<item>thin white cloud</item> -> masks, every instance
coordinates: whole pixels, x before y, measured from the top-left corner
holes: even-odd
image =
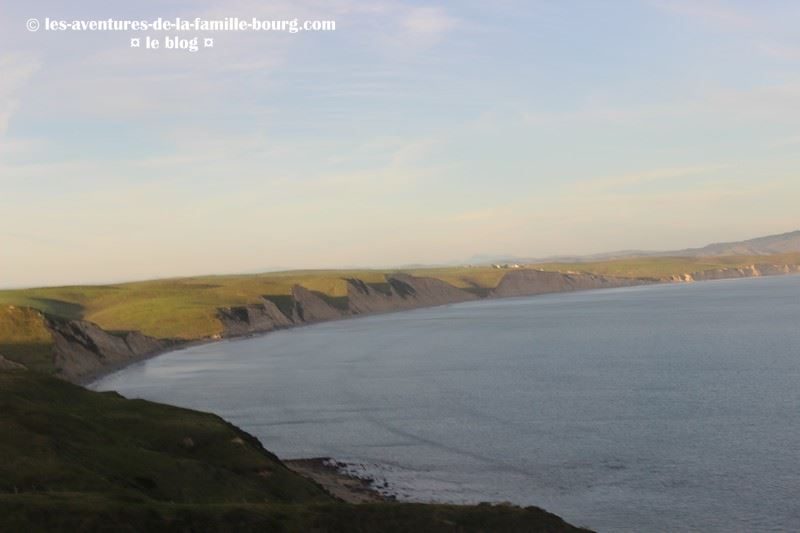
[[[753,26],[755,19],[753,15],[734,8],[731,4],[715,0],[650,0],[650,4],[661,10],[669,13],[726,29],[741,29]]]
[[[19,105],[20,92],[40,67],[39,61],[33,55],[17,52],[11,52],[0,55],[0,136],[5,135],[11,117]]]
[[[787,46],[779,43],[771,42],[762,42],[757,45],[758,49],[765,55],[771,58],[786,61],[800,61],[800,47],[792,46]]]
[[[573,190],[585,193],[594,193],[624,190],[634,186],[657,182],[673,182],[687,178],[696,178],[708,175],[730,167],[730,164],[707,164],[705,165],[698,165],[662,168],[616,176],[598,178],[580,181],[572,185]]]
[[[758,86],[748,90],[735,90],[722,88],[708,91],[698,105],[697,112],[715,112],[729,116],[735,116],[738,120],[755,119],[772,119],[778,121],[794,121],[800,118],[800,81],[789,81],[782,83]]]
[[[409,33],[412,38],[425,40],[427,44],[432,44],[438,42],[443,36],[458,26],[457,20],[449,15],[443,8],[437,7],[416,7],[411,9],[403,16],[402,26]]]
[[[790,80],[781,83],[757,85],[746,89],[732,88],[724,86],[702,86],[692,93],[666,100],[657,100],[632,104],[616,101],[598,102],[564,111],[552,111],[547,109],[523,110],[518,112],[517,119],[527,126],[538,127],[567,124],[573,126],[581,123],[614,124],[630,124],[656,120],[671,121],[678,119],[706,120],[721,123],[734,119],[740,122],[759,120],[770,120],[778,123],[800,121],[800,80]],[[493,117],[484,119],[485,124],[503,125],[507,117]]]
[[[784,137],[776,139],[769,143],[769,148],[784,148],[791,147],[800,146],[800,135],[796,135],[792,136]]]

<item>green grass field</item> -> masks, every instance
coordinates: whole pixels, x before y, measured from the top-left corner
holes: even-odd
[[[737,268],[755,264],[784,264],[795,265],[800,264],[800,253],[791,253],[766,256],[732,256],[710,257],[645,257],[593,262],[563,263],[546,263],[533,266],[547,270],[586,272],[608,276],[632,278],[648,278],[667,279],[675,275],[728,268]]]
[[[358,278],[370,283],[382,283],[389,272],[369,270],[343,271],[297,271],[250,275],[210,276],[149,281],[102,286],[76,286],[0,291],[0,304],[31,307],[54,315],[72,319],[82,318],[96,323],[107,330],[137,330],[154,337],[165,338],[197,339],[221,333],[222,327],[216,316],[217,308],[255,303],[263,296],[274,297],[288,296],[296,284],[334,298],[346,297],[346,278]],[[465,289],[485,289],[495,287],[505,271],[489,268],[451,268],[413,271],[416,275],[433,276]]]
[[[741,263],[735,262],[726,263],[724,258],[706,258],[700,259],[681,257],[664,257],[662,258],[645,258],[625,259],[597,262],[561,263],[551,263],[541,264],[535,266],[548,270],[586,272],[608,276],[632,278],[668,278],[674,275],[737,266]]]
[[[41,315],[29,307],[0,306],[0,354],[33,370],[48,373],[53,372],[52,349],[52,338],[50,332],[45,326]]]

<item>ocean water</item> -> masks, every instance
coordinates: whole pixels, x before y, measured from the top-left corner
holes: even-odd
[[[575,524],[605,531],[800,531],[800,275],[614,289],[470,303],[341,321],[273,333],[262,337],[216,343],[172,352],[127,368],[95,383],[93,388],[215,412],[257,436],[267,448],[286,458],[328,456],[348,462],[353,470],[373,476],[402,499],[459,502],[503,501],[543,507]]]

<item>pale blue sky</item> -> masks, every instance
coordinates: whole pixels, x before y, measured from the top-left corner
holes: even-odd
[[[0,0],[0,214],[0,286],[96,282],[190,274],[256,271],[272,267],[307,268],[438,263],[490,252],[542,257],[635,248],[670,249],[800,228],[800,3],[789,1],[644,0],[550,1],[241,0],[232,2],[16,2]],[[337,32],[310,34],[223,33],[215,35],[215,48],[196,52],[130,49],[128,33],[27,32],[27,18],[171,18],[176,16],[336,19]]]

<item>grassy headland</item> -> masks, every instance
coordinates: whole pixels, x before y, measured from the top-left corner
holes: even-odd
[[[136,330],[150,336],[177,338],[188,340],[206,337],[221,333],[222,327],[216,316],[219,307],[257,303],[263,296],[277,299],[290,296],[293,285],[299,285],[334,299],[346,296],[346,278],[357,278],[369,283],[383,283],[389,271],[362,270],[358,271],[298,271],[248,275],[208,276],[136,282],[113,285],[56,287],[0,291],[0,304],[31,307],[55,316],[92,321],[107,330]],[[463,287],[492,287],[499,281],[503,271],[490,268],[460,269],[438,269],[425,271],[426,275],[433,275]]]
[[[0,509],[0,530],[7,531],[353,531],[578,531],[560,519],[537,508],[396,504],[345,504],[314,483],[294,473],[261,446],[257,440],[214,415],[138,400],[127,400],[114,393],[96,393],[52,377],[26,370],[0,371]]]

